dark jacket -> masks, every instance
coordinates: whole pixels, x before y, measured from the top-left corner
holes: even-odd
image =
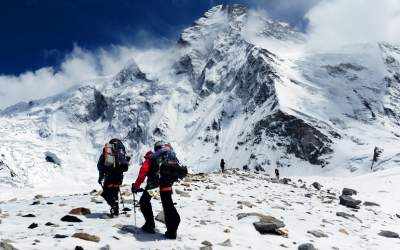
[[[104,178],[104,186],[111,185],[109,184],[117,185],[121,185],[123,180],[123,173],[125,169],[126,166],[126,169],[129,163],[127,162],[121,163],[125,166],[124,167],[112,169],[112,170],[107,169],[104,165],[104,156],[102,153],[98,161],[97,166],[99,173],[99,179],[103,180]]]

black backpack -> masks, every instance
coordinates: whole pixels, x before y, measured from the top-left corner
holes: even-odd
[[[151,170],[148,176],[148,184],[146,189],[150,189],[155,188],[159,186],[164,187],[168,186],[172,186],[174,182],[178,181],[179,179],[183,179],[188,173],[187,167],[180,164],[176,156],[175,152],[171,149],[159,149],[163,152],[156,152],[153,156],[151,163]]]

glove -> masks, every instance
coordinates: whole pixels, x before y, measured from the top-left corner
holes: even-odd
[[[132,185],[131,189],[132,193],[136,193],[135,194],[139,191],[140,188],[136,188],[135,185],[135,183],[132,183]]]
[[[103,178],[99,177],[98,182],[101,186],[102,184],[102,179]]]

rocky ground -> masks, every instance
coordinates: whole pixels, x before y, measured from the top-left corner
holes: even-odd
[[[145,234],[138,229],[143,223],[143,219],[138,208],[137,215],[137,228],[134,224],[133,197],[127,185],[122,188],[125,208],[133,209],[115,219],[107,216],[108,208],[99,195],[99,191],[62,196],[45,197],[41,195],[35,195],[34,199],[14,199],[0,203],[0,249],[200,249],[204,250],[219,249],[400,249],[400,214],[392,212],[398,198],[393,198],[393,204],[386,204],[384,197],[391,197],[390,191],[382,187],[376,189],[377,195],[365,194],[362,190],[346,189],[335,182],[325,179],[315,182],[309,177],[301,179],[296,178],[276,180],[263,172],[258,173],[249,171],[229,170],[224,174],[216,173],[207,175],[203,174],[192,175],[176,185],[174,198],[182,219],[177,240],[165,240],[162,235],[165,230],[162,220],[160,201],[156,198],[152,203],[157,220],[156,225],[158,233],[154,235]],[[362,200],[366,197],[371,198],[376,197],[377,200]]]

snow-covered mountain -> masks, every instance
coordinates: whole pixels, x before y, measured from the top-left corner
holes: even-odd
[[[381,146],[385,151],[376,169],[393,167],[400,159],[400,155],[395,151],[399,142],[400,111],[398,103],[400,96],[400,47],[386,43],[354,45],[332,51],[307,49],[307,36],[284,23],[271,20],[240,5],[220,5],[209,10],[190,27],[183,31],[175,48],[164,52],[175,59],[158,73],[148,67],[144,68],[133,57],[117,75],[91,80],[56,96],[17,104],[0,111],[0,185],[39,186],[63,182],[83,185],[97,176],[95,164],[104,143],[113,137],[122,138],[138,163],[154,141],[161,139],[172,143],[181,159],[195,172],[216,169],[220,159],[224,157],[229,167],[261,166],[269,172],[278,165],[285,174],[300,175],[310,173],[336,174],[363,173],[369,171],[374,146]]]

